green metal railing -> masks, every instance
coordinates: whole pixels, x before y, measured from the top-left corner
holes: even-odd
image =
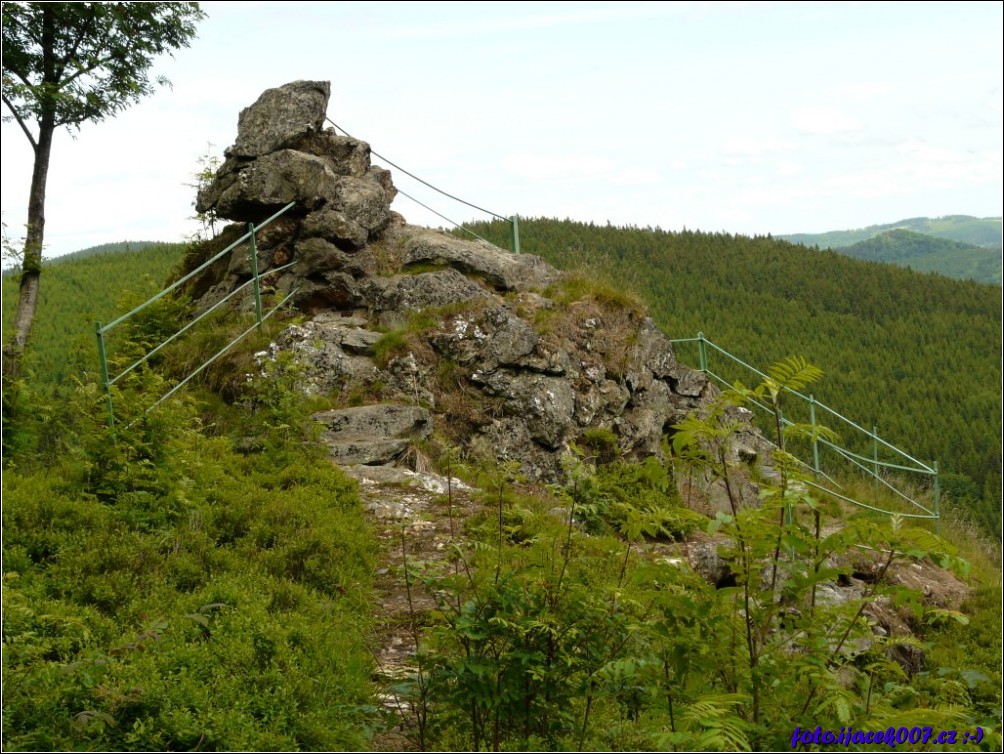
[[[292,291],[267,312],[263,311],[256,239],[256,233],[295,206],[295,201],[290,203],[258,225],[248,224],[249,231],[207,261],[157,294],[107,325],[95,324],[102,383],[105,392],[109,426],[115,428],[114,408],[111,388],[129,373],[135,370],[168,345],[250,286],[253,290],[255,310],[255,323],[240,334],[189,374],[146,409],[147,414],[169,398],[254,330],[260,330],[262,323],[291,299],[298,289]],[[250,244],[249,253],[252,277],[180,329],[152,348],[130,365],[114,376],[109,373],[106,336],[114,329],[181,286],[245,242]],[[292,262],[268,271],[270,275],[291,268],[296,262]]]
[[[809,423],[814,427],[818,426],[816,412],[822,412],[838,423],[837,427],[826,425],[840,433],[840,429],[848,430],[870,448],[872,454],[868,456],[813,434],[811,463],[800,459],[802,464],[813,472],[816,481],[807,481],[808,485],[844,501],[869,510],[911,518],[940,520],[940,490],[937,460],[929,465],[915,458],[880,437],[875,426],[870,431],[816,400],[812,394],[806,395],[789,388],[784,388],[785,392],[803,402],[807,409]],[[831,457],[847,464],[873,481],[873,504],[852,497],[844,492],[838,482],[824,471],[821,457],[822,453],[829,453]],[[709,352],[721,357],[763,380],[768,376],[712,342],[699,332],[695,338],[672,339],[673,344],[696,343],[699,370],[724,387],[733,387],[731,383],[710,368]],[[885,470],[919,475],[932,478],[933,494],[933,510],[923,505],[883,475]],[[885,489],[908,504],[909,511],[894,511],[878,506],[878,489]],[[774,409],[754,399],[753,404],[774,418]],[[782,426],[790,426],[794,423],[782,415],[780,421]],[[880,451],[891,457],[896,460],[881,460]]]

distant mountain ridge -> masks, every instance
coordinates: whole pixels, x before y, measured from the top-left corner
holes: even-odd
[[[789,242],[811,246],[817,245],[821,248],[831,248],[835,250],[861,242],[888,231],[903,229],[918,233],[968,244],[990,248],[1001,248],[1002,217],[979,218],[966,215],[951,215],[938,218],[919,217],[906,219],[892,223],[868,226],[860,229],[833,231],[815,234],[802,233],[774,236]]]
[[[812,247],[828,248],[856,258],[905,266],[921,272],[934,272],[958,279],[966,279],[1002,285],[1002,254],[1001,249],[1002,217],[981,218],[965,215],[953,215],[938,218],[911,218],[888,224],[870,226],[860,229],[811,234],[796,234],[777,236],[783,240]]]
[[[905,266],[919,272],[935,272],[954,278],[1002,284],[1002,258],[1000,248],[988,248],[935,237],[904,229],[894,229],[836,251],[856,258]]]
[[[101,244],[54,257],[44,256],[44,264],[48,265],[83,259],[103,254],[138,251],[152,247],[178,246],[175,242],[152,241],[122,241]],[[2,273],[5,277],[20,271],[20,266],[4,266]]]

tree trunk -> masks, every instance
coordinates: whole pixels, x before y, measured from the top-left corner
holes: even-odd
[[[14,333],[11,340],[4,349],[3,382],[5,388],[20,376],[23,353],[29,338],[37,309],[45,224],[45,200],[52,141],[56,126],[56,106],[52,95],[48,95],[37,123],[40,129],[36,141],[26,132],[34,150],[34,163],[28,203],[28,214],[17,312]],[[54,50],[56,30],[56,8],[50,4],[42,8],[42,62],[43,84],[55,86],[58,80]]]
[[[19,378],[23,353],[29,338],[37,307],[45,224],[45,196],[52,140],[55,128],[50,124],[41,124],[36,149],[28,206],[28,217],[23,255],[18,307],[16,315],[14,335],[5,348],[3,373],[6,380]]]

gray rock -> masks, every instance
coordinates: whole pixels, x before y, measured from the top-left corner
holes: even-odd
[[[698,398],[702,396],[709,383],[708,377],[699,371],[676,364],[667,370],[666,375],[674,392],[682,396]]]
[[[372,179],[349,176],[338,176],[335,189],[330,196],[331,206],[358,225],[366,229],[371,236],[377,234],[388,226],[390,218],[389,201],[386,191],[380,183]]]
[[[359,177],[365,176],[370,167],[370,146],[365,142],[351,137],[338,135],[331,128],[323,131],[310,131],[297,138],[286,146],[312,155],[326,159],[337,174]]]
[[[430,412],[422,407],[384,404],[324,411],[314,415],[314,419],[325,425],[329,433],[367,434],[388,437],[426,437],[432,430],[432,421]]]
[[[340,342],[341,346],[346,352],[358,355],[372,356],[373,352],[373,346],[383,337],[381,333],[364,329],[355,328],[344,330]]]
[[[336,438],[322,435],[322,440],[328,445],[330,458],[339,465],[354,465],[358,464],[373,465],[379,465],[391,463],[406,452],[410,444],[410,440],[399,438],[379,438],[371,436],[361,436],[341,435]]]
[[[645,318],[642,323],[637,333],[637,342],[629,356],[629,369],[636,372],[647,372],[658,379],[663,379],[671,375],[674,369],[678,366],[673,351],[672,345],[668,338],[658,329],[650,318]]]
[[[554,377],[505,369],[501,369],[490,374],[476,373],[471,378],[476,383],[481,383],[486,392],[504,399],[507,410],[524,421],[531,439],[552,451],[562,448],[574,425],[573,416],[575,405],[575,393],[568,381]]]
[[[389,463],[402,454],[414,440],[426,437],[432,432],[432,418],[429,411],[420,407],[383,404],[320,412],[314,415],[314,419],[326,426],[321,438],[330,449],[332,459],[341,464],[380,464]]]
[[[533,352],[519,358],[511,363],[526,370],[554,376],[567,376],[574,378],[577,374],[568,352],[562,348],[553,349],[543,344],[538,341]]]
[[[241,169],[246,165],[247,161],[228,157],[218,169],[212,181],[207,185],[201,187],[196,195],[195,210],[200,213],[206,213],[214,210],[221,194],[232,186],[237,180]]]
[[[447,321],[445,329],[433,335],[433,342],[439,351],[459,364],[476,366],[479,372],[491,372],[504,365],[516,365],[531,355],[538,344],[538,338],[533,328],[504,305],[498,304],[487,308],[476,314],[459,314]],[[460,274],[449,269],[449,274]]]
[[[296,81],[277,88],[266,90],[255,103],[241,112],[238,121],[238,135],[235,143],[228,151],[228,156],[241,157],[258,157],[282,148],[305,133],[320,132],[326,114],[330,90],[330,81]]]
[[[531,255],[517,255],[482,241],[466,241],[435,231],[410,232],[404,246],[403,261],[406,265],[431,263],[448,265],[466,274],[480,276],[498,290],[521,290],[543,287],[553,282],[560,276],[559,272],[539,258]]]
[[[353,254],[343,251],[333,244],[320,238],[310,238],[296,244],[296,262],[295,273],[302,277],[316,278],[319,274],[331,272],[344,272],[356,278],[374,274],[377,262],[371,252],[362,252]]]
[[[520,464],[519,472],[530,480],[558,480],[562,478],[560,455],[535,442],[530,433],[528,424],[522,416],[506,416],[492,420],[468,441],[468,451],[474,457],[478,457],[497,462],[516,461]]]
[[[400,275],[389,278],[373,278],[369,280],[364,295],[369,305],[377,311],[395,311],[407,313],[429,307],[437,307],[489,296],[486,291],[468,278],[456,271],[450,269],[416,275]]]
[[[366,172],[366,177],[383,188],[386,201],[388,205],[393,201],[398,192],[392,181],[392,175],[390,171],[377,166],[370,166]],[[391,213],[392,216],[396,215],[400,220],[402,225],[404,223],[403,218],[395,213]]]
[[[279,351],[290,351],[304,370],[302,389],[306,392],[319,394],[335,392],[346,385],[366,385],[379,379],[379,373],[371,359],[358,354],[347,342],[354,337],[367,338],[366,335],[349,335],[356,333],[369,333],[336,324],[326,324],[312,321],[301,325],[291,325],[278,335],[269,350],[272,357]]]
[[[265,155],[244,166],[230,185],[220,193],[215,203],[218,214],[229,219],[248,222],[259,222],[291,202],[300,202],[310,209],[334,199],[337,193],[339,178],[321,158],[287,149]]]
[[[734,576],[728,562],[719,555],[719,547],[723,542],[707,542],[701,543],[688,544],[686,548],[687,559],[692,569],[709,583],[718,586],[725,586]]]
[[[320,280],[300,279],[296,281],[296,290],[292,300],[295,307],[303,311],[314,314],[332,310],[354,309],[365,306],[366,300],[361,289],[362,284],[347,272],[327,272],[322,275]]]
[[[303,223],[302,234],[307,237],[318,237],[331,242],[340,248],[346,250],[354,250],[362,248],[366,243],[369,237],[367,229],[337,210],[324,208],[307,216]]]
[[[576,395],[576,400],[574,416],[576,423],[583,427],[598,426],[616,418],[622,414],[630,398],[630,393],[617,382],[610,380],[605,380],[598,385],[587,381],[579,385]],[[629,440],[624,444],[630,444]]]

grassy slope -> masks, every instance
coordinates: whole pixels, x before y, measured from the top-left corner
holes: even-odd
[[[24,366],[26,371],[48,382],[61,382],[85,369],[94,369],[96,365],[95,322],[107,323],[133,305],[153,295],[163,287],[171,272],[180,264],[185,248],[183,244],[139,243],[105,245],[45,262],[40,282],[40,299],[32,336],[32,346],[27,353]],[[3,340],[8,339],[17,302],[17,276],[5,275],[2,280]]]
[[[966,279],[998,285],[1002,284],[1002,260],[1000,248],[987,248],[934,237],[902,229],[884,232],[871,238],[841,249],[840,253],[860,259],[890,263],[908,267],[919,272],[934,272],[958,279]]]
[[[161,288],[185,250],[177,245],[93,255],[49,263],[42,274],[42,294],[24,388],[5,394],[3,499],[4,643],[3,750],[349,750],[364,747],[376,718],[371,695],[371,656],[367,646],[375,541],[363,516],[354,484],[309,444],[308,410],[281,374],[241,383],[244,391],[232,408],[206,394],[202,405],[182,395],[147,416],[141,412],[166,389],[157,373],[141,371],[116,397],[117,430],[109,433],[102,394],[95,384],[94,320],[108,321]],[[16,305],[16,280],[3,280],[5,324]],[[247,362],[273,332],[241,344]],[[171,317],[171,306],[155,316]]]
[[[1000,285],[1002,280],[1001,235],[1001,218],[978,218],[967,216],[948,216],[940,218],[913,218],[890,224],[871,226],[862,229],[814,234],[796,234],[779,237],[785,240],[811,247],[830,248],[853,257],[907,266],[920,272],[934,272],[958,279],[967,279]]]

